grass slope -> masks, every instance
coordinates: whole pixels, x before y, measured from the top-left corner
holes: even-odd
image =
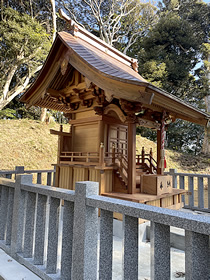
[[[50,169],[52,168],[51,164],[56,163],[57,157],[57,135],[51,135],[49,131],[51,129],[59,130],[59,124],[53,123],[47,125],[38,121],[28,120],[24,119],[22,120],[0,120],[0,170],[6,169],[12,170],[18,165],[24,165],[26,169]],[[193,156],[180,153],[169,150],[166,150],[167,169],[170,168],[175,168],[180,172],[206,173],[210,173],[210,158],[202,156]],[[156,158],[156,143],[149,140],[138,135],[137,138],[137,152],[140,153],[143,145],[145,148],[145,152],[148,153],[151,147],[154,153],[154,158]],[[64,125],[64,131],[69,131],[69,125]]]

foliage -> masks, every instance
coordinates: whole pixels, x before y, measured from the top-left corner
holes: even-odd
[[[154,84],[192,104],[195,107],[205,110],[204,97],[209,94],[209,88],[207,76],[208,70],[208,61],[207,63],[209,45],[208,41],[209,35],[209,29],[210,7],[202,1],[192,0],[163,0],[159,5],[159,19],[156,25],[149,31],[148,35],[138,42],[141,47],[138,52],[139,64],[139,70],[140,74]],[[197,153],[201,149],[203,137],[203,129],[196,125],[178,120],[175,123],[170,125],[168,129],[168,146],[173,149]]]
[[[177,120],[177,121],[169,126],[170,128],[167,132],[167,147],[177,151],[187,152],[188,153],[192,153],[196,155],[200,153],[202,146],[204,135],[204,128],[201,126],[188,122],[180,120]]]
[[[150,140],[154,142],[156,142],[157,138],[157,131],[155,130],[150,129],[145,127],[137,126],[137,127],[136,131],[137,135],[142,135],[140,136],[145,137]]]
[[[40,69],[45,58],[48,53],[50,46],[49,36],[41,25],[37,21],[26,14],[21,13],[10,8],[6,8],[1,11],[0,32],[0,55],[2,59],[0,66],[0,110],[12,99],[23,91],[28,85],[31,78]]]
[[[0,111],[0,119],[14,119],[18,118],[16,116],[16,110],[8,108],[5,109]]]
[[[3,110],[0,111],[0,119],[21,119],[25,118],[29,119],[38,120],[40,119],[41,109],[41,108],[33,106],[32,106],[28,109],[26,109],[26,105],[22,103],[19,101],[19,97],[15,97]]]
[[[144,3],[139,0],[75,0],[63,0],[58,2],[58,6],[65,8],[71,18],[91,32],[106,42],[127,53],[128,49],[136,42],[137,38],[144,36],[155,21],[156,19],[155,12],[156,8],[149,0],[148,3]]]
[[[205,3],[201,1],[173,0],[165,0],[161,6],[158,23],[154,27],[142,41],[141,43],[142,47],[139,53],[139,60],[141,67],[139,68],[140,74],[146,77],[152,82],[157,83],[157,80],[160,86],[169,92],[186,99],[190,99],[196,86],[205,87],[200,98],[201,100],[206,93],[207,95],[207,89],[206,82],[200,79],[197,83],[201,73],[199,69],[195,71],[195,66],[202,60],[202,44],[208,40],[208,34],[210,11],[210,7]],[[148,66],[152,66],[153,70],[152,73],[148,72]],[[189,92],[188,84],[193,87],[192,92]],[[192,80],[192,74],[196,78]]]

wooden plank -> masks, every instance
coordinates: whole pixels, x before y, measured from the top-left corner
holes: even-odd
[[[150,201],[154,201],[163,198],[171,196],[178,194],[182,194],[187,193],[187,191],[178,189],[174,189],[173,188],[172,193],[168,194],[157,195],[141,194],[143,193],[128,194],[119,192],[115,192],[103,193],[103,196],[105,196],[122,199],[132,201],[136,200],[135,201],[135,202],[144,203]]]
[[[91,123],[87,125],[83,124],[84,125],[74,126],[74,137],[73,141],[74,141],[73,151],[80,152],[78,151],[85,152],[98,152],[98,148],[96,143],[98,143],[98,124],[97,122],[95,123]]]
[[[72,184],[73,176],[73,167],[67,166],[61,166],[60,169],[59,187],[62,188],[68,189],[72,190],[73,188],[73,182]]]

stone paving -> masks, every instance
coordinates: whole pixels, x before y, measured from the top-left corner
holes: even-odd
[[[150,243],[142,242],[140,242],[139,247],[139,275],[138,279],[141,280],[150,280]],[[171,248],[171,280],[173,280],[177,279],[178,274],[182,274],[185,270],[185,253],[182,251],[175,249]],[[114,237],[114,248],[113,269],[113,279],[116,280],[121,280],[122,278],[122,250],[123,248],[122,239],[117,237]],[[185,279],[183,276],[182,278],[178,278],[181,279]]]

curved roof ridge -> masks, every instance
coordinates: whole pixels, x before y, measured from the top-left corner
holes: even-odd
[[[66,15],[61,8],[60,10],[59,8],[59,13],[62,18],[69,24],[70,28],[70,32],[75,38],[79,38],[83,40],[98,49],[106,53],[122,62],[123,62],[127,65],[130,66],[137,72],[136,66],[134,65],[138,65],[138,60],[134,58],[132,58],[123,53],[112,46],[93,34],[82,27],[73,20]]]

